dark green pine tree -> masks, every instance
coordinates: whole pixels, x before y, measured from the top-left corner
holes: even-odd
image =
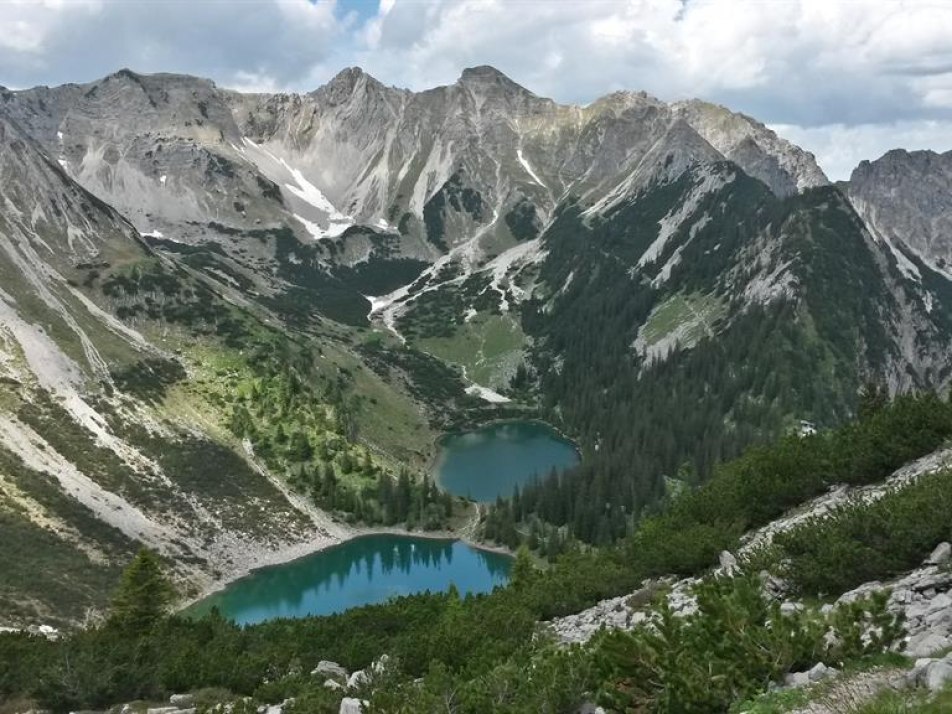
[[[112,605],[110,620],[132,634],[136,635],[148,632],[165,616],[175,596],[174,588],[166,576],[161,562],[157,554],[149,549],[143,547],[124,571]]]

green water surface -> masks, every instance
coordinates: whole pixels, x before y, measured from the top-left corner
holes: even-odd
[[[442,488],[458,496],[469,497],[481,502],[492,502],[499,496],[510,497],[516,485],[522,486],[536,476],[546,476],[552,469],[561,470],[577,465],[579,458],[576,448],[549,426],[538,422],[498,422],[476,430],[445,436],[440,443],[440,452],[436,467],[437,479]]]
[[[201,616],[217,606],[223,616],[242,624],[252,624],[275,618],[333,614],[352,607],[384,602],[393,597],[428,591],[446,591],[453,583],[461,594],[487,592],[507,582],[511,559],[505,555],[476,549],[459,541],[441,540],[387,534],[364,536],[289,563],[257,571],[189,608],[188,615]]]

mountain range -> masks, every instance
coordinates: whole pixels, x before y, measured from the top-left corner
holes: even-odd
[[[516,413],[544,418],[575,438],[584,455],[579,469],[538,488],[558,493],[538,507],[543,520],[589,542],[610,542],[677,480],[699,484],[721,460],[807,420],[831,427],[856,412],[859,389],[870,381],[895,392],[948,387],[952,333],[952,155],[897,150],[858,166],[848,182],[832,184],[809,154],[750,117],[699,100],[665,103],[643,93],[615,92],[586,106],[562,105],[534,94],[490,67],[475,67],[451,85],[416,93],[386,86],[354,67],[309,94],[241,94],[189,76],[121,71],[93,83],[0,92],[0,527],[5,543],[0,601],[13,622],[75,622],[101,603],[120,561],[142,543],[165,554],[194,592],[272,558],[346,537],[355,526],[387,520],[378,484],[408,468],[420,484],[441,430]]]

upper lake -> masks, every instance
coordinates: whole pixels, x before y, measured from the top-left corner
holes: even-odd
[[[275,618],[333,614],[357,606],[380,603],[394,597],[428,591],[447,591],[453,583],[461,594],[487,592],[508,581],[511,558],[502,554],[476,549],[459,541],[441,540],[389,534],[378,534],[360,537],[294,561],[256,571],[188,608],[187,615],[200,616],[218,607],[222,615],[241,624],[252,624]]]
[[[580,458],[574,445],[562,437],[550,426],[537,422],[514,421],[495,423],[475,430],[445,436],[440,442],[440,451],[436,465],[436,480],[442,488],[458,496],[468,497],[481,502],[492,502],[499,496],[510,497],[516,485],[523,486],[537,475],[546,476],[552,468],[562,470],[576,465]]]

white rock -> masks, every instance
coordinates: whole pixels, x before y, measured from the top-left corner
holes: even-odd
[[[950,643],[947,637],[934,632],[926,631],[910,637],[906,647],[905,653],[909,656],[914,657],[925,657],[930,655],[939,650],[947,648]]]
[[[347,682],[348,689],[352,689],[368,682],[370,678],[368,674],[363,670],[358,670],[351,674]]]
[[[374,672],[378,673],[382,673],[386,668],[389,663],[390,659],[389,655],[383,654],[372,664],[372,668]]]
[[[927,665],[924,674],[924,685],[931,691],[937,691],[943,688],[946,682],[952,679],[952,664],[945,661],[936,661]]]
[[[786,601],[781,604],[780,609],[781,613],[785,615],[792,615],[803,610],[803,605],[799,603],[790,601]]]
[[[719,561],[720,569],[726,574],[731,575],[739,570],[736,557],[728,551],[724,549],[719,556]]]
[[[918,658],[913,666],[905,675],[904,679],[907,686],[914,687],[923,684],[925,672],[928,666],[936,660],[929,658]]]
[[[348,674],[346,670],[336,662],[321,660],[311,673],[313,675],[324,675],[330,677],[334,677],[346,681],[348,677]]]
[[[367,702],[357,699],[356,698],[343,698],[340,705],[339,714],[363,714],[364,708],[366,706]]]
[[[341,683],[333,679],[328,679],[323,683],[323,687],[333,690],[341,690],[345,687]]]
[[[833,668],[830,668],[821,662],[813,666],[807,673],[810,683],[815,683],[823,680],[836,674],[837,670]]]
[[[948,542],[944,542],[939,544],[925,561],[925,564],[930,565],[940,565],[945,563],[952,558],[952,545]]]
[[[931,613],[952,607],[952,598],[946,593],[939,593],[928,602],[928,612]]]

